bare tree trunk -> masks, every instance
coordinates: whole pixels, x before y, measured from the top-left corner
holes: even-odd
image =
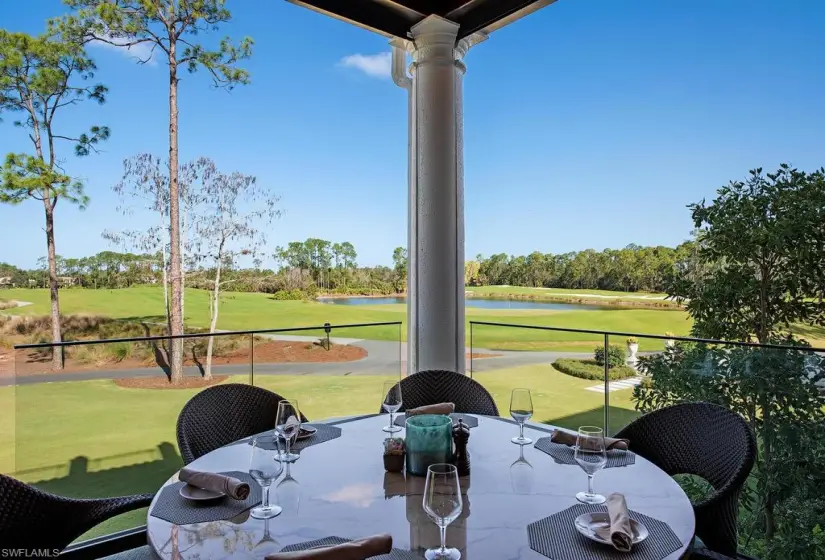
[[[182,332],[185,332],[185,282],[186,272],[185,268],[186,264],[186,249],[188,240],[187,233],[187,213],[185,205],[184,210],[181,215],[181,227],[182,231],[181,248],[181,310]]]
[[[217,265],[212,296],[210,303],[211,320],[209,334],[215,333],[218,317],[218,312],[220,283],[222,266],[222,259],[219,257]],[[214,337],[210,336],[208,341],[205,367],[204,380],[212,380],[211,369]]]
[[[55,344],[62,342],[62,338],[59,307],[59,290],[56,266],[56,255],[54,231],[54,206],[48,192],[45,192],[43,199],[46,217],[46,232],[48,261],[49,283],[51,304],[52,340]],[[57,346],[52,349],[52,370],[57,371],[62,370],[64,364],[62,347]]]
[[[169,166],[170,188],[170,251],[171,309],[170,316],[171,336],[183,334],[181,258],[179,207],[178,162],[178,128],[177,77],[176,42],[172,40],[169,47]],[[183,349],[182,339],[173,339],[170,345],[170,380],[173,385],[181,383],[183,375],[182,367]]]

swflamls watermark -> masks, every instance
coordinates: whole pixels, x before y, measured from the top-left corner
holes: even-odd
[[[14,548],[0,548],[0,558],[47,558],[56,557],[60,554],[60,549],[50,549],[46,548],[40,549]]]

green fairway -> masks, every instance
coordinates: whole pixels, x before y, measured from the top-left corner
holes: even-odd
[[[539,288],[516,286],[475,286],[466,288],[465,290],[479,294],[524,295],[568,296],[581,297],[592,295],[607,296],[624,299],[648,299],[657,298],[662,299],[667,295],[663,293],[635,292],[624,292],[605,290],[575,289],[557,288]]]
[[[326,322],[340,324],[406,321],[406,307],[400,304],[380,305],[333,305],[310,301],[276,301],[266,294],[259,293],[227,292],[222,301],[218,328],[226,330],[247,330],[321,325]],[[682,310],[617,307],[584,311],[529,310],[468,308],[466,312],[467,320],[580,329],[662,335],[667,332],[688,337],[692,323],[687,313]],[[155,286],[138,286],[120,290],[63,289],[60,293],[63,314],[91,314],[118,318],[163,321],[163,289]],[[474,347],[511,350],[591,351],[595,344],[603,343],[603,336],[498,327],[477,326],[472,329]],[[7,314],[46,315],[49,311],[49,291],[41,289],[11,289],[1,292],[4,298],[33,302],[33,305],[7,310]],[[187,289],[185,302],[186,324],[197,327],[207,327],[209,322],[209,294],[203,290]],[[333,336],[395,341],[406,338],[406,327],[380,326],[334,331]],[[825,346],[825,330],[821,327],[799,326],[793,330],[816,346]],[[641,338],[640,351],[660,350],[663,342]],[[476,289],[523,290],[536,290],[529,288],[485,287]],[[624,345],[624,336],[612,338],[611,343]],[[471,342],[469,325],[466,339],[468,347]],[[602,292],[606,294],[628,295],[618,292]]]
[[[162,390],[124,389],[107,380],[28,385],[0,389],[0,403],[15,402],[16,431],[7,422],[0,427],[0,469],[47,490],[71,496],[97,497],[154,491],[181,466],[175,438],[175,423],[180,409],[197,390]],[[549,366],[527,366],[475,375],[493,395],[502,414],[507,415],[510,393],[513,387],[528,387],[532,390],[535,409],[534,420],[575,428],[583,424],[601,425],[603,420],[603,395],[583,389],[596,383],[559,374]],[[311,419],[377,412],[380,406],[382,382],[391,376],[257,376],[255,384],[298,399],[304,413]],[[611,431],[615,431],[635,416],[630,401],[631,390],[611,393]],[[100,534],[145,522],[145,512],[136,512],[111,521],[93,533]],[[247,382],[248,376],[235,376],[232,381]]]
[[[266,294],[254,293],[226,293],[221,306],[218,328],[229,330],[243,330],[321,325],[326,322],[340,324],[405,321],[405,305],[332,305],[309,301],[276,301]],[[518,310],[499,310],[467,308],[467,320],[575,328],[663,334],[668,331],[683,335],[689,333],[690,325],[687,314],[677,310],[637,309],[609,309],[590,311]],[[64,314],[91,314],[121,318],[162,321],[164,305],[161,287],[140,286],[126,289],[108,290],[67,289],[61,291],[61,307]],[[602,340],[597,336],[495,327],[478,327],[474,329],[473,346],[520,350],[552,350],[589,351],[594,343]],[[15,314],[46,315],[49,307],[47,290],[13,289],[4,291],[5,297],[32,302],[32,305],[11,310]],[[208,295],[206,291],[187,289],[185,307],[187,325],[206,327],[209,321]],[[405,329],[397,326],[382,326],[334,331],[334,336],[387,340],[397,340],[405,337]],[[653,350],[663,347],[660,342],[641,340],[641,350]],[[468,327],[467,344],[471,341]]]

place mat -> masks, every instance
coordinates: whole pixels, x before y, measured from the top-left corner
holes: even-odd
[[[577,465],[574,454],[574,447],[562,444],[552,442],[550,437],[542,437],[537,440],[534,445],[535,448],[551,456],[557,464]],[[632,452],[623,450],[612,449],[607,451],[607,462],[604,468],[621,467],[635,464],[636,455]]]
[[[459,418],[470,428],[474,428],[478,426],[478,419],[474,416],[462,413],[452,413],[450,415],[453,421],[454,426],[458,425]],[[401,427],[405,427],[405,423],[408,416],[401,414],[395,418],[394,424]]]
[[[308,447],[338,438],[342,433],[342,429],[338,427],[320,423],[318,424],[305,424],[316,428],[316,433],[307,438],[293,442],[290,448],[290,452],[298,453],[302,450]],[[246,441],[250,446],[256,436],[253,436],[240,441]],[[274,443],[262,446],[265,449],[274,449]],[[272,434],[275,432],[267,432],[264,434]]]
[[[250,485],[250,494],[246,500],[235,500],[225,496],[218,499],[199,502],[186,499],[179,494],[180,489],[187,483],[179,482],[164,487],[160,492],[150,515],[177,525],[182,525],[231,519],[262,502],[262,490],[259,484],[247,473],[235,471],[219,473],[237,478]]]
[[[530,546],[534,551],[554,560],[661,560],[684,546],[668,524],[631,510],[628,512],[631,518],[645,525],[649,532],[648,538],[633,547],[630,553],[620,552],[610,546],[594,542],[579,533],[574,524],[574,520],[583,513],[606,512],[606,507],[600,505],[578,504],[528,525],[527,529]]]
[[[333,546],[349,542],[352,540],[333,536],[325,538],[286,546],[279,552],[292,552],[324,547]],[[421,560],[420,556],[408,550],[393,548],[390,553],[371,557],[370,560]]]

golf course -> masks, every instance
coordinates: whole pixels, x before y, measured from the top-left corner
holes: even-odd
[[[71,378],[69,372],[0,386],[0,409],[7,411],[0,424],[0,470],[60,495],[91,497],[153,492],[182,465],[176,444],[175,423],[183,404],[201,389],[174,388],[154,389],[122,387],[116,383],[117,373],[86,371]],[[591,355],[602,336],[473,324],[472,347],[491,354],[475,361],[474,379],[492,393],[501,414],[507,415],[511,390],[516,387],[531,388],[534,406],[533,420],[571,428],[586,424],[601,425],[604,419],[605,394],[597,389],[601,382],[564,375],[551,366],[553,357],[568,354]],[[246,365],[225,366],[226,382],[250,383],[298,400],[303,413],[311,420],[379,411],[383,381],[394,379],[403,368],[400,360],[405,327],[388,326],[333,329],[332,336],[388,356],[385,361],[369,362],[369,358],[338,364],[286,364],[266,370],[266,364],[255,364],[253,380]],[[661,295],[565,290],[550,291],[526,288],[488,287],[476,289],[482,294],[496,293],[541,299],[593,302],[594,296],[632,302],[629,306],[606,302],[598,308],[568,310],[467,308],[467,321],[658,334],[688,335],[691,323],[685,311],[642,306],[644,300],[661,301]],[[405,305],[338,305],[308,301],[277,301],[265,293],[226,293],[222,299],[218,329],[247,330],[404,321]],[[62,311],[65,316],[87,315],[135,322],[162,323],[164,319],[163,292],[158,286],[141,286],[117,290],[64,289],[60,294]],[[7,315],[38,316],[48,315],[49,298],[47,290],[9,289],[0,293],[4,300],[28,303],[2,311]],[[610,431],[616,431],[636,416],[629,385],[609,391]],[[209,318],[208,293],[187,289],[185,301],[186,328],[206,328]],[[111,520],[90,533],[96,535],[144,523],[146,513],[138,511]],[[662,341],[639,339],[641,352],[661,350]],[[813,343],[825,337],[820,330],[805,330]],[[321,337],[323,330],[297,334]],[[15,354],[3,339],[6,355]],[[300,480],[300,461],[294,473]],[[624,336],[614,342],[624,346]],[[471,343],[468,325],[467,344]]]

